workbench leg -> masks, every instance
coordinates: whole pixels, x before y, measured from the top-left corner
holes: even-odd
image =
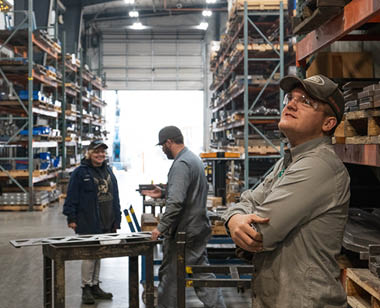
[[[146,281],[145,285],[146,303],[146,307],[149,308],[154,308],[154,283],[153,266],[154,268],[153,259],[153,246],[149,249],[148,253],[145,256],[145,273]]]
[[[182,232],[178,232],[177,235],[178,235],[177,244],[177,308],[185,308],[186,306],[186,293],[185,268],[185,249],[186,233]]]
[[[55,259],[54,262],[54,307],[57,308],[65,308],[65,264],[63,260]]]
[[[129,307],[134,307],[139,308],[139,291],[138,270],[138,256],[130,256],[129,259]]]
[[[43,258],[43,307],[46,308],[52,308],[52,261],[49,257],[45,256]]]

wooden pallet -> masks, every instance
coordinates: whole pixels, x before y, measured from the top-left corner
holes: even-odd
[[[367,109],[369,110],[364,110],[349,112],[345,114],[344,127],[344,135],[346,144],[379,144],[380,128],[380,109]]]
[[[345,287],[347,294],[347,300],[349,305],[354,308],[380,308],[380,279],[373,275],[368,269],[348,268],[346,272],[346,282]]]
[[[211,227],[212,231],[212,235],[228,235],[226,230],[224,224],[220,225],[212,225]]]
[[[248,153],[251,155],[275,155],[279,154],[273,147],[264,145],[259,145],[257,146],[249,146],[248,149]],[[242,153],[245,153],[245,148],[242,146],[231,146],[233,147],[228,147],[229,152],[230,151]],[[276,147],[278,148],[279,151],[280,149],[280,147]]]
[[[280,4],[281,0],[236,0],[234,4],[234,5],[235,10],[244,10],[244,3],[247,2],[247,6],[248,10],[279,10],[280,8]],[[288,8],[288,2],[287,0],[283,0],[283,5],[285,10],[286,9]]]
[[[222,202],[222,197],[211,196],[207,196],[207,208],[211,208],[209,209],[215,208],[220,205],[222,205],[223,201]]]
[[[250,43],[252,44],[248,44],[247,49],[251,51],[266,52],[275,50],[273,49],[280,50],[280,44],[273,44],[273,48],[270,44],[260,44]],[[236,43],[235,49],[240,50],[238,51],[243,51],[244,49],[245,48],[243,43],[238,43],[237,45]],[[289,50],[289,45],[287,44],[283,44],[284,52],[288,52]]]
[[[278,11],[280,8],[280,0],[247,0],[247,7],[248,11],[253,11],[274,10]],[[227,33],[231,34],[230,31],[233,27],[234,22],[240,22],[242,11],[244,11],[244,4],[245,0],[236,0],[232,6],[228,14]],[[283,5],[285,11],[288,7],[288,0],[283,0]]]
[[[57,189],[57,185],[55,184],[52,186],[34,186],[33,189],[35,191],[50,191],[50,192],[55,190]]]
[[[7,172],[14,178],[19,178],[28,177],[29,172],[27,171],[29,170],[11,170]],[[37,170],[33,171],[33,177],[37,177],[41,176],[46,175],[48,171],[46,170]],[[8,177],[8,174],[5,172],[0,172],[0,177]]]
[[[29,210],[29,206],[27,205],[0,205],[0,211],[27,211]],[[36,211],[42,211],[47,208],[48,204],[47,202],[46,204],[36,205],[33,206],[33,210]]]

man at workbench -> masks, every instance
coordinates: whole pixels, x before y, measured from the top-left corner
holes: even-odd
[[[176,236],[177,232],[186,232],[186,263],[193,265],[208,265],[206,246],[211,234],[211,228],[206,208],[208,186],[203,165],[199,158],[185,146],[181,131],[176,126],[168,126],[159,131],[159,144],[169,160],[174,160],[169,172],[166,193],[166,209],[158,225],[152,232],[152,239],[156,240],[159,236],[164,235],[163,250],[163,260],[159,271],[158,308],[175,308],[177,304],[177,261]],[[220,288],[194,288],[197,295],[207,308],[225,308]],[[154,190],[142,191],[142,194],[156,198],[164,197],[163,191],[157,186]],[[194,274],[195,278],[208,279],[215,278],[214,274]]]
[[[339,279],[340,271],[335,257],[340,253],[344,229],[347,218],[350,195],[349,185],[350,181],[348,173],[343,163],[335,153],[331,143],[331,138],[344,113],[344,100],[342,94],[335,83],[323,75],[316,75],[303,80],[293,76],[286,76],[280,82],[280,86],[286,93],[284,100],[284,107],[279,124],[280,129],[288,139],[290,146],[284,157],[277,162],[273,170],[256,189],[246,191],[242,194],[240,203],[228,209],[223,215],[227,229],[235,243],[243,250],[254,253],[252,259],[255,266],[254,307],[258,308],[331,307],[346,307],[346,296]]]

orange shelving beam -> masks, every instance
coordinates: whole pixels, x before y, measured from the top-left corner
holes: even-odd
[[[329,21],[322,25],[317,29],[309,33],[302,40],[297,43],[296,52],[296,60],[298,66],[304,66],[306,63],[306,58],[316,52],[334,42],[342,38],[352,31],[358,28],[362,25],[368,22],[377,22],[380,18],[380,0],[353,0],[345,6],[343,12]]]

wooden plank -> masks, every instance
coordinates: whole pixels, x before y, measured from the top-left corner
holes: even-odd
[[[362,144],[372,144],[371,139],[370,137],[366,136],[356,136],[352,137],[346,137],[345,142],[347,144],[359,145]]]
[[[0,211],[27,211],[29,210],[29,206],[27,205],[0,205]],[[34,205],[33,208],[34,211],[43,211],[47,206],[47,204],[42,204],[44,205]]]
[[[227,235],[226,229],[225,229],[224,225],[212,225],[212,235]]]
[[[207,203],[211,205],[212,207],[216,207],[220,205],[222,205],[223,201],[222,203],[222,197],[211,196],[207,196]]]
[[[312,15],[293,27],[293,33],[299,35],[308,33],[319,27],[322,23],[323,24],[332,18],[337,15],[342,11],[342,7],[318,7],[313,11]],[[293,19],[296,20],[298,19]]]
[[[347,277],[348,277],[354,281],[370,294],[376,298],[376,299],[380,300],[380,279],[373,275],[368,269],[351,268],[347,270]]]
[[[8,171],[11,176],[17,178],[19,177],[22,178],[30,176],[28,170],[12,170]],[[39,177],[39,176],[47,174],[47,170],[36,170],[34,171],[33,172],[33,177]],[[5,172],[0,172],[0,177],[8,177],[8,174]]]
[[[368,135],[371,136],[375,136],[380,135],[380,117],[370,117],[368,120]]]
[[[34,186],[33,189],[35,191],[52,191],[57,189],[56,184],[52,185],[54,186]]]
[[[248,10],[278,10],[280,7],[280,2],[281,0],[237,0],[235,3],[237,9],[240,10],[244,9],[244,2],[246,1],[247,2]],[[284,9],[287,9],[288,5],[288,1],[285,0],[283,1]]]
[[[347,301],[351,308],[371,308],[371,306],[361,298],[360,297],[352,296],[347,296]]]

